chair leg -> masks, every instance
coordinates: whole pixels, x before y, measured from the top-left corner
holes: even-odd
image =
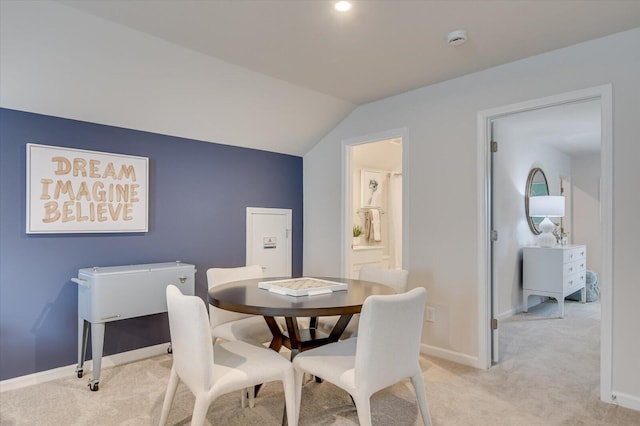
[[[370,396],[358,395],[352,395],[352,399],[353,399],[355,403],[358,416],[359,424],[362,426],[372,426],[371,412],[370,401]]]
[[[285,399],[285,407],[287,415],[287,422],[289,426],[297,426],[299,411],[298,409],[299,405],[297,402],[298,398],[297,393],[298,388],[296,384],[296,376],[292,368],[284,373],[283,384]],[[300,384],[300,390],[301,388],[301,383]]]
[[[179,381],[179,377],[173,367],[172,368],[170,374],[169,380],[165,394],[161,415],[159,423],[159,426],[164,426],[167,421],[169,412],[175,395]]]
[[[200,426],[204,424],[206,417],[207,412],[209,407],[211,403],[206,397],[202,396],[196,396],[194,408],[192,416],[191,426]]]
[[[248,397],[248,401],[250,409],[255,407],[255,394],[254,387],[250,387],[245,390]]]
[[[294,378],[295,384],[295,406],[294,404],[295,410],[295,420],[299,420],[300,409],[301,403],[301,397],[302,389],[305,373],[300,370],[295,370]]]
[[[421,371],[410,378],[413,385],[416,395],[417,400],[420,410],[422,416],[423,422],[425,426],[431,426],[431,418],[428,406],[426,395],[426,390],[423,376]]]

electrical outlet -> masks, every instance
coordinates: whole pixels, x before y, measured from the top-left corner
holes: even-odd
[[[430,306],[426,307],[426,321],[434,323],[435,322],[436,312],[434,307],[428,307]]]

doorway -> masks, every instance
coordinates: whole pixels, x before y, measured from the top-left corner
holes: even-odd
[[[344,239],[341,272],[344,277],[357,278],[361,267],[368,264],[383,268],[398,269],[405,267],[405,239],[403,235],[406,199],[404,195],[406,142],[403,129],[343,141],[343,187],[344,197],[342,222]]]
[[[497,323],[499,300],[498,291],[493,291],[494,275],[493,230],[491,221],[493,200],[492,195],[495,183],[490,175],[494,165],[491,153],[491,123],[511,115],[571,104],[576,102],[597,101],[600,106],[601,145],[600,158],[601,181],[600,190],[600,232],[602,245],[600,282],[601,286],[601,331],[600,398],[608,402],[611,388],[611,301],[610,296],[613,285],[611,278],[612,222],[612,157],[611,148],[612,142],[611,127],[612,113],[611,86],[607,85],[480,112],[478,116],[478,157],[479,231],[480,256],[479,263],[481,279],[479,285],[480,361],[485,368],[489,368],[493,360],[499,359],[498,348],[499,327]],[[510,234],[502,237],[510,238]]]

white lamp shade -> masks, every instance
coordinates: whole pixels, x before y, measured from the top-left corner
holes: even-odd
[[[529,198],[529,216],[536,217],[563,217],[565,213],[565,196],[537,196]]]

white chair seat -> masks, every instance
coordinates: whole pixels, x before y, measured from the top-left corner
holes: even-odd
[[[344,340],[328,345],[323,346],[313,349],[313,356],[308,356],[308,351],[304,357],[296,356],[296,368],[307,371],[313,371],[316,376],[335,384],[339,387],[348,391],[355,389],[355,356],[357,339],[353,338]]]
[[[289,361],[274,351],[264,348],[260,348],[244,342],[232,341],[217,344],[213,346],[215,364],[213,370],[214,387],[219,387],[218,391],[222,394],[267,382],[281,379],[291,366]]]
[[[241,341],[262,347],[261,342],[269,342],[272,338],[272,334],[267,325],[263,317],[259,316],[255,316],[220,324],[211,330],[212,337],[226,341]]]

